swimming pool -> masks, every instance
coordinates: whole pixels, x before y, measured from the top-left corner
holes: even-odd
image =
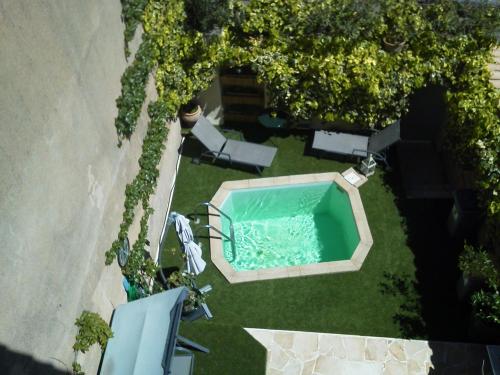
[[[211,248],[212,260],[230,282],[235,282],[354,270],[359,269],[372,243],[371,236],[358,191],[337,173],[318,174],[224,182],[211,203],[218,207],[231,218],[231,221],[223,216],[217,216],[217,212],[211,208],[210,224],[229,235],[231,222],[234,231],[234,245],[225,238],[211,240]]]

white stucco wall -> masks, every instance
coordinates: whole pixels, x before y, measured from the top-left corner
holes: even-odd
[[[104,254],[116,237],[122,217],[125,187],[139,170],[137,162],[146,128],[147,116],[143,114],[131,141],[118,148],[114,121],[117,111],[115,101],[121,90],[120,78],[126,66],[123,49],[123,25],[120,18],[121,6],[119,1],[13,0],[0,0],[0,238],[2,242],[0,255],[0,374],[41,373],[41,369],[69,369],[73,358],[72,347],[76,330],[73,323],[83,309],[99,312],[108,321],[114,306],[125,301],[125,295],[121,287],[121,273],[116,263],[109,267],[104,266]],[[165,206],[163,191],[170,188],[173,170],[171,164],[176,162],[176,144],[181,140],[177,124],[171,124],[167,152],[163,159],[159,195],[152,198],[153,205]],[[80,360],[89,374],[96,372],[99,360],[99,350],[94,350]],[[150,221],[152,241],[164,213],[158,208]],[[152,96],[155,87],[150,83],[148,91]]]

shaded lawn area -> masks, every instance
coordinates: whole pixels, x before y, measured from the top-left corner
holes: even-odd
[[[391,188],[384,182],[386,178],[384,170],[377,169],[377,173],[359,189],[374,241],[373,245],[360,271],[346,273],[253,282],[230,285],[210,261],[208,240],[202,238],[202,247],[207,265],[205,271],[198,277],[197,286],[211,284],[213,289],[207,300],[214,317],[211,321],[202,320],[192,323],[182,323],[181,334],[209,347],[212,351],[209,355],[196,354],[196,374],[263,374],[265,366],[265,351],[241,327],[262,328],[339,333],[374,336],[403,337],[409,333],[425,336],[424,324],[421,317],[420,297],[417,290],[415,261],[414,256],[407,244],[406,232]],[[191,157],[199,153],[197,140],[187,139],[179,172],[171,210],[187,215],[194,212],[198,203],[210,200],[223,181],[231,180],[259,178],[255,173],[226,165],[192,164]],[[272,167],[264,170],[263,177],[321,172],[342,171],[353,165],[328,159],[318,159],[312,156],[304,156],[305,140],[296,134],[285,137],[274,137],[270,139],[279,148]],[[163,258],[163,266],[170,266],[179,262],[170,249],[179,247],[172,227],[169,231]],[[196,212],[206,212],[206,208],[198,208]],[[420,329],[409,330],[407,324]]]

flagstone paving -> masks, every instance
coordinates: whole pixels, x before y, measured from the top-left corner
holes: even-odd
[[[483,345],[415,340],[305,332],[256,329],[246,328],[248,332],[267,349],[267,375],[407,375],[440,374],[481,374],[484,360],[488,366],[487,352]]]

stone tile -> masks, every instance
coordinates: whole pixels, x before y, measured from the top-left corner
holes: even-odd
[[[294,277],[301,276],[302,272],[301,270],[301,266],[290,266],[286,268],[288,276],[289,277]]]
[[[306,275],[317,275],[330,273],[334,273],[335,269],[332,270],[332,266],[333,265],[329,264],[334,262],[324,262],[322,263],[318,263],[301,265],[301,275],[305,276]]]
[[[270,359],[269,364],[270,368],[279,369],[283,369],[286,365],[290,359],[290,356],[283,350],[278,346],[277,345],[273,345],[272,347],[271,345]]]
[[[278,268],[258,269],[257,272],[258,276],[258,280],[268,280],[273,279],[286,278],[288,277],[288,273],[285,267],[280,267],[282,268]]]
[[[290,183],[297,184],[307,183],[311,183],[316,182],[315,175],[316,174],[304,174],[300,175],[295,175],[289,176]]]
[[[347,353],[340,335],[326,334],[321,334],[319,337],[319,350],[320,354],[325,355],[331,355],[335,358],[343,359],[347,358]]]
[[[296,359],[292,358],[285,366],[283,369],[283,373],[287,375],[301,375],[302,371],[302,362]]]
[[[273,340],[273,331],[260,329],[246,328],[245,330],[256,340],[267,349],[271,347]]]
[[[356,265],[361,265],[366,257],[372,245],[366,242],[366,238],[363,238],[361,232],[357,232],[360,234],[360,241],[354,251],[352,256],[351,257],[351,262]]]
[[[365,338],[356,336],[343,336],[343,342],[347,352],[347,356],[349,360],[353,360],[360,361],[364,360],[365,346]]]
[[[368,181],[368,178],[361,173],[357,172],[354,168],[350,167],[350,168],[343,172],[342,171],[342,176],[346,177],[347,176],[350,174],[353,174],[358,177],[359,180],[357,182],[351,185],[353,185],[357,188],[358,188]]]
[[[429,349],[429,345],[426,341],[418,340],[407,340],[409,341],[405,341],[404,346],[406,354],[408,358],[412,358],[415,354],[421,351],[426,351]]]
[[[321,269],[327,271],[327,273],[339,273],[357,270],[360,268],[350,260],[339,260],[341,261],[325,262],[321,263],[322,267]]]
[[[302,370],[301,375],[312,375],[316,364],[316,360],[311,360],[303,363],[303,367]]]
[[[389,351],[396,360],[401,361],[405,361],[406,357],[404,349],[404,343],[400,340],[394,340],[389,346]]]
[[[412,359],[410,359],[407,363],[407,370],[409,375],[413,375],[420,374],[425,372],[425,363],[420,363]]]
[[[317,358],[318,354],[318,335],[314,333],[307,333],[297,332],[294,336],[292,351],[295,353],[297,358],[306,361]]]
[[[258,179],[254,179],[248,180],[248,184],[250,188],[263,187],[273,186],[273,183],[272,178],[260,178]]]
[[[277,177],[274,177],[272,178],[274,187],[275,186],[284,185],[290,184],[290,177],[288,176],[281,176]]]
[[[316,361],[315,367],[314,370],[314,374],[319,374],[323,375],[332,374],[331,369],[335,367],[338,360],[333,358],[334,357],[328,356],[320,355]]]
[[[221,185],[221,186],[217,191],[213,197],[210,202],[213,205],[217,207],[221,206],[227,197],[229,195],[230,191],[226,189]],[[217,214],[217,212],[210,207],[208,207],[208,212],[213,214]]]
[[[320,173],[314,174],[314,180],[318,182],[333,181],[337,182],[337,181],[339,178],[343,180],[343,177],[337,172],[329,172],[325,173]]]
[[[384,369],[383,372],[384,375],[408,375],[408,373],[407,364],[393,359],[385,363]]]
[[[388,343],[386,339],[372,338],[367,338],[366,342],[365,357],[366,360],[370,360],[384,362],[387,356],[388,352]]]
[[[418,363],[423,365],[425,362],[429,362],[431,358],[433,352],[429,349],[423,349],[411,355],[407,354],[407,359],[409,359],[413,360]]]
[[[236,271],[232,274],[231,279],[231,283],[237,283],[254,281],[259,280],[259,275],[257,271],[251,270],[253,271]]]
[[[266,375],[286,375],[282,370],[272,369],[274,368],[270,368],[266,370]]]
[[[226,181],[222,183],[221,188],[228,190],[233,190],[247,188],[249,187],[249,180],[236,180],[234,181]]]
[[[284,349],[291,349],[293,345],[294,338],[294,334],[290,332],[280,331],[275,331],[273,338],[275,343]]]
[[[356,194],[358,191],[358,189],[349,183],[342,175],[338,174],[339,175],[334,176],[334,180],[337,185],[338,185],[351,196],[351,194]]]
[[[382,363],[372,362],[351,361],[349,360],[335,359],[322,356],[318,358],[314,374],[323,375],[381,375],[383,367]]]
[[[219,270],[230,283],[232,283],[232,276],[234,275],[235,271],[225,259],[218,259],[220,258],[213,260],[214,264],[216,265]]]

